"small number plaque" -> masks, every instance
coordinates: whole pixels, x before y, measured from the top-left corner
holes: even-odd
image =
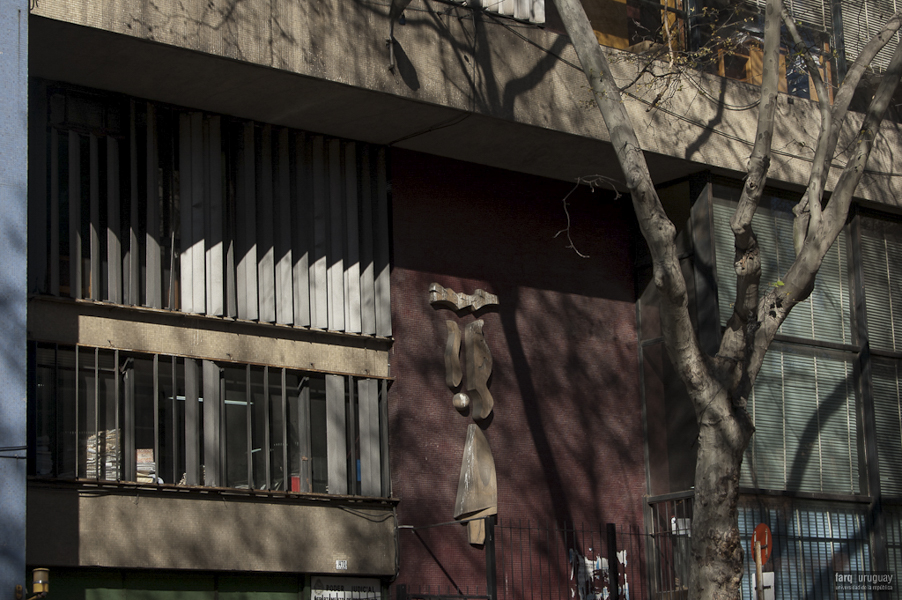
[[[348,568],[348,564],[347,560],[336,560],[336,570],[347,570]]]

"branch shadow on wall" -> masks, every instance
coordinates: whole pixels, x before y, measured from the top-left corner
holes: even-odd
[[[407,87],[414,91],[419,90],[420,84],[416,69],[405,51],[403,45],[397,40],[387,42],[394,45],[395,68]]]
[[[403,525],[422,526],[451,520],[467,423],[452,407],[453,390],[446,388],[443,355],[447,319],[465,325],[478,317],[485,321],[483,330],[494,360],[490,390],[495,399],[494,420],[485,432],[495,458],[500,522],[505,548],[518,553],[522,531],[522,552],[553,566],[540,582],[527,574],[504,576],[518,589],[557,588],[569,594],[570,549],[584,556],[600,556],[606,523],[640,526],[644,488],[641,424],[636,376],[635,316],[630,251],[630,213],[627,206],[601,192],[580,191],[570,199],[574,242],[593,259],[582,259],[554,235],[565,218],[559,201],[573,186],[525,176],[496,175],[484,167],[446,161],[440,166],[427,157],[399,152],[393,156],[393,169],[399,169],[394,194],[395,265],[392,277],[396,330],[392,364],[398,380],[393,384],[390,424],[395,492],[400,499],[399,518]],[[483,579],[485,556],[481,549],[468,547],[464,529],[452,526],[422,530],[422,536],[435,556],[428,556],[414,536],[402,533],[402,583],[462,586]],[[476,315],[431,308],[427,292],[432,282],[469,294],[480,288],[499,296],[499,308]],[[420,174],[415,183],[399,171]],[[504,556],[506,568],[520,559]],[[534,564],[532,576],[539,577],[540,568]],[[453,240],[453,248],[436,240]],[[441,178],[429,176],[441,168]]]

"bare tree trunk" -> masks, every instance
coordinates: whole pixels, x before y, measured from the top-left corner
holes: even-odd
[[[658,197],[631,122],[605,56],[599,45],[579,0],[554,0],[573,44],[608,130],[629,190],[639,226],[652,254],[654,281],[662,296],[661,314],[665,345],[672,362],[686,386],[695,408],[700,428],[698,461],[692,533],[693,560],[691,565],[690,596],[695,599],[738,598],[742,571],[742,554],[737,526],[739,472],[743,453],[751,435],[752,428],[744,409],[733,402],[731,390],[738,383],[737,372],[743,361],[706,358],[701,351],[688,313],[688,297],[675,246],[675,228],[666,215]],[[759,154],[760,175],[751,185],[762,188],[767,169],[770,135],[768,131],[766,147]]]
[[[722,388],[710,404],[722,408],[706,411],[699,424],[699,448],[697,456],[691,537],[692,564],[690,572],[689,597],[695,599],[723,599],[738,600],[741,596],[740,589],[743,555],[738,528],[738,506],[740,471],[743,454],[751,436],[752,430],[750,423],[744,416],[737,416],[726,388]]]

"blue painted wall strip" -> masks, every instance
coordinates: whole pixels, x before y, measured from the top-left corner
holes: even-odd
[[[26,440],[26,304],[27,282],[26,272],[27,108],[27,29],[28,3],[24,0],[0,2],[0,80],[5,81],[0,93],[0,315],[0,382],[0,468],[0,556],[0,589],[12,595],[15,584],[25,584],[25,537],[26,461],[17,457],[24,457]]]

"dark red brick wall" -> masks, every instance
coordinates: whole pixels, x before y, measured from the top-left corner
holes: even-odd
[[[451,522],[467,426],[473,421],[454,410],[444,379],[445,320],[454,319],[463,327],[476,317],[429,306],[428,286],[432,281],[470,295],[477,287],[498,295],[501,306],[479,315],[495,363],[489,388],[495,400],[494,417],[485,432],[492,448],[496,467],[500,518],[546,525],[565,522],[603,530],[605,523],[641,526],[645,479],[632,260],[635,229],[628,200],[608,193],[580,190],[568,199],[574,245],[590,258],[580,258],[556,232],[567,226],[562,201],[573,185],[396,149],[391,156],[393,223],[392,293],[394,344],[390,357],[395,380],[390,392],[390,446],[394,497],[401,498],[397,516],[402,526]],[[479,583],[484,567],[484,553],[467,545],[464,527],[455,525],[413,532],[402,530],[400,583],[442,585]],[[536,546],[535,551],[558,555],[563,551]]]

